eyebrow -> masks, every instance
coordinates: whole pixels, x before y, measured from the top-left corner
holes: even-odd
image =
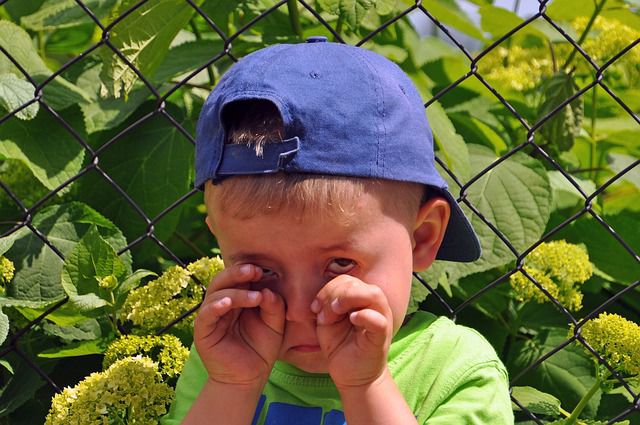
[[[272,257],[261,253],[253,252],[244,252],[240,251],[227,257],[230,263],[251,263],[263,261],[274,261]],[[322,253],[340,251],[347,251],[355,249],[356,244],[352,241],[348,240],[325,246],[318,248],[318,252]]]
[[[230,263],[253,263],[262,261],[267,260],[271,260],[270,257],[266,256],[262,254],[249,252],[238,252],[238,253],[231,255],[227,257]]]

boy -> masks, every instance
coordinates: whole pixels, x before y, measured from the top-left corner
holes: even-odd
[[[175,401],[163,424],[315,424],[513,424],[506,371],[489,344],[478,333],[422,311],[406,317],[413,271],[427,269],[435,259],[469,262],[480,257],[479,241],[434,166],[432,138],[421,99],[407,76],[393,63],[369,51],[312,37],[307,43],[271,46],[247,56],[228,71],[206,101],[198,125],[196,151],[196,186],[205,188],[206,222],[216,238],[227,267],[211,282],[195,323],[193,350],[178,384]]]

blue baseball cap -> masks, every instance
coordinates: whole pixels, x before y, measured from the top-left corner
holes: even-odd
[[[437,259],[468,262],[479,258],[481,251],[477,236],[455,199],[447,189],[447,184],[435,168],[432,133],[426,117],[423,101],[409,78],[396,64],[373,52],[359,47],[330,42],[324,37],[310,37],[306,43],[273,45],[247,55],[226,72],[203,105],[196,130],[196,187],[201,189],[209,179],[215,183],[228,176],[282,172],[346,176],[420,183],[436,188],[450,204],[452,212]],[[255,148],[242,144],[225,144],[225,124],[222,119],[224,107],[237,101],[260,100],[272,102],[280,112],[284,126],[283,142],[265,144],[261,155],[256,155]]]

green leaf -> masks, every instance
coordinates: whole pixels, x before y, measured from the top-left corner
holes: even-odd
[[[552,149],[552,154],[557,154],[560,152],[568,151],[573,145],[576,137],[581,131],[584,112],[584,103],[582,95],[559,110],[542,125],[539,132]],[[544,94],[544,99],[538,109],[538,121],[543,118],[578,91],[578,87],[571,75],[560,72],[549,78],[543,83],[541,88]]]
[[[181,0],[157,0],[152,2],[147,2],[134,10],[120,22],[111,29],[109,39],[112,46],[121,52],[128,61],[140,71],[142,75],[148,78],[152,76],[168,52],[171,42],[178,33],[180,29],[188,23],[195,10],[190,4]],[[102,48],[101,53],[104,65],[101,74],[101,78],[107,91],[117,98],[124,94],[126,97],[139,77],[122,59],[109,48]],[[121,0],[112,12],[115,17],[139,4],[139,0]],[[197,0],[195,4],[200,4],[203,0]]]
[[[582,243],[586,245],[591,262],[598,268],[621,283],[630,284],[638,280],[640,273],[640,265],[631,255],[599,222],[587,217],[573,222],[559,231],[556,238],[562,238],[572,243]],[[636,253],[640,252],[640,233],[637,228],[640,221],[640,212],[624,210],[616,215],[606,215],[602,216],[605,222],[614,229],[631,248]]]
[[[345,21],[351,29],[356,30],[371,8],[375,6],[375,0],[318,0],[318,3],[322,9],[333,14],[338,16]]]
[[[10,56],[23,68],[26,73],[32,77],[37,84],[44,82],[52,73],[38,54],[28,33],[17,25],[5,20],[0,20],[0,43]],[[89,95],[59,75],[54,80],[50,81],[43,89],[44,95],[42,99],[54,109],[59,110],[64,109],[72,105],[89,101]],[[23,77],[22,71],[18,68],[4,55],[0,55],[0,74],[11,73],[19,77]]]
[[[17,109],[33,99],[35,87],[30,83],[17,77],[11,73],[0,74],[0,104],[6,111],[11,112]],[[16,113],[16,117],[26,121],[34,118],[38,112],[39,108],[39,104],[35,102]]]
[[[68,344],[62,347],[47,349],[38,354],[38,357],[45,358],[56,358],[75,357],[88,355],[101,354],[105,352],[111,339],[104,338],[88,341],[81,341],[76,343]]]
[[[383,16],[391,13],[395,10],[396,6],[397,0],[376,0],[375,5],[375,7],[376,13]]]
[[[2,312],[1,306],[0,308],[0,345],[2,345],[6,339],[8,335],[9,329],[9,319],[7,315]]]
[[[45,382],[31,366],[25,361],[14,353],[10,353],[2,358],[9,361],[13,369],[13,373],[8,382],[3,382],[3,387],[0,396],[0,417],[5,417],[34,396],[39,388],[45,385]],[[51,367],[44,367],[45,374],[51,371]],[[40,368],[43,365],[39,364]]]
[[[567,208],[576,206],[578,204],[584,204],[585,198],[560,171],[553,170],[548,172],[549,178],[553,193],[553,210]],[[590,180],[580,179],[572,175],[573,180],[577,183],[586,194],[588,196],[592,194],[596,189],[595,183]]]
[[[220,40],[197,40],[186,42],[170,49],[152,79],[158,83],[166,82],[173,78],[194,70],[211,59],[216,54],[224,50],[224,43]]]
[[[9,21],[4,20],[0,20],[0,44],[16,62],[22,66],[28,74],[33,75],[41,74],[50,75],[51,73],[43,61],[39,56],[28,33],[23,29]],[[11,73],[18,75],[22,75],[21,71],[4,55],[0,55],[0,74]]]
[[[17,239],[21,232],[17,231],[5,237],[0,238],[0,255],[2,255],[6,253],[13,245],[16,239]],[[23,232],[27,229],[23,230],[21,231]]]
[[[13,375],[14,373],[13,367],[12,366],[7,360],[3,358],[4,359],[0,359],[0,366],[4,368],[6,370],[11,374]]]
[[[142,279],[149,276],[158,276],[155,272],[143,269],[138,269],[124,279],[116,289],[117,296],[126,296],[127,293],[132,290],[139,286]]]
[[[370,49],[396,63],[401,63],[405,61],[408,56],[407,49],[402,47],[389,44],[373,44]]]
[[[101,168],[126,192],[149,217],[159,214],[187,192],[191,188],[193,168],[193,147],[181,132],[170,122],[160,115],[156,115],[121,136],[118,142],[102,153],[100,159]],[[78,185],[83,198],[114,221],[131,240],[146,231],[146,223],[137,213],[133,212],[126,200],[119,195],[105,196],[114,190],[97,174],[81,180]],[[162,239],[170,236],[178,223],[181,206],[179,206],[155,225],[156,235]],[[188,129],[191,124],[184,116],[182,112],[169,103],[166,110],[180,123]],[[142,114],[155,108],[155,104],[147,103],[136,111]],[[141,256],[150,253],[140,251]]]
[[[34,31],[42,31],[70,27],[93,22],[91,18],[78,4],[75,0],[47,0],[36,12],[22,18],[20,22],[25,27]],[[112,7],[117,3],[117,0],[84,0],[83,2],[99,19],[107,16]]]
[[[44,323],[43,328],[46,333],[60,338],[66,341],[75,341],[94,340],[101,337],[102,334],[99,322],[95,319],[86,319],[72,326],[61,326],[53,324],[49,322]]]
[[[450,114],[451,118],[460,132],[464,139],[476,144],[482,144],[490,148],[499,155],[506,152],[508,148],[502,136],[495,131],[492,127],[481,120],[474,117],[462,114]]]
[[[80,107],[84,118],[84,122],[87,132],[90,134],[112,128],[120,124],[136,110],[149,96],[149,92],[146,87],[133,90],[126,99],[120,98],[115,98],[110,96],[105,98],[99,96],[99,90],[101,82],[100,75],[103,64],[99,64],[83,72],[79,77],[77,81],[78,86],[92,95],[92,101],[81,105]]]
[[[638,158],[620,153],[608,153],[607,158],[610,168],[616,175],[634,163],[638,161]],[[619,181],[625,180],[631,183],[640,189],[640,165],[636,164],[635,166],[624,174]]]
[[[22,228],[12,247],[5,256],[14,262],[16,269],[14,280],[7,288],[6,297],[11,298],[40,302],[58,301],[66,296],[60,281],[63,264],[63,260],[37,236],[26,228]],[[43,209],[34,216],[32,224],[38,230],[66,257],[72,252],[78,242],[89,229],[93,225],[97,226],[102,236],[113,248],[118,250],[124,248],[127,243],[121,232],[113,224],[87,205],[77,202],[55,205]],[[130,271],[131,258],[128,252],[120,256]]]
[[[595,383],[594,373],[595,369],[593,359],[585,353],[584,349],[574,344],[570,344],[547,359],[535,369],[518,380],[517,385],[527,385],[558,397],[562,405],[568,410],[576,406],[579,401]],[[567,340],[568,331],[564,328],[554,328],[542,333],[535,339],[537,347],[533,349],[526,345],[520,345],[521,355],[509,370],[516,374],[515,369],[520,369],[527,366],[530,361],[534,361],[541,356],[555,348]],[[588,404],[583,412],[584,417],[593,417],[597,411],[602,393],[599,389]]]
[[[40,113],[32,120],[26,122],[15,119],[9,119],[0,125],[0,155],[21,161],[28,167],[36,178],[48,189],[53,190],[78,173],[81,169],[85,151],[82,145],[49,113]],[[76,129],[81,129],[82,125],[77,114],[63,114],[68,123]]]
[[[34,1],[24,2],[25,1],[19,2],[5,2],[3,5],[4,8],[13,21],[18,22],[22,16],[25,16],[35,12],[41,7],[45,0],[32,0]]]
[[[437,20],[446,25],[476,39],[484,41],[485,38],[482,32],[464,12],[460,8],[455,1],[449,0],[434,0],[429,2],[427,9]]]
[[[470,168],[469,157],[469,153],[465,142],[455,129],[449,118],[442,107],[438,102],[433,102],[426,110],[428,119],[434,136],[434,141],[437,146],[438,150],[436,154],[456,176],[464,182],[468,181]]]
[[[504,8],[491,5],[484,5],[479,8],[478,12],[481,17],[481,28],[492,35],[494,39],[500,38],[516,27],[525,20],[513,12]],[[530,25],[527,25],[512,36],[518,37],[527,34],[534,35],[542,39],[546,39],[545,35]]]
[[[205,0],[202,5],[201,8],[223,32],[229,34],[230,30],[229,25],[232,20],[231,17],[232,12],[243,6],[243,2],[239,2],[224,0]]]
[[[92,317],[98,317],[103,315],[103,307],[108,306],[108,302],[94,294],[87,294],[83,295],[79,295],[68,298],[62,306],[47,315],[48,320],[60,326],[73,326],[86,320]],[[25,300],[16,300],[14,299],[0,300],[15,307],[23,316],[29,320],[34,320],[40,316],[58,302],[62,301],[64,297],[47,302],[36,302]]]
[[[99,280],[111,275],[118,279],[126,273],[126,267],[113,248],[103,239],[95,226],[91,226],[82,238],[76,245],[73,250],[66,258],[64,263],[61,277],[62,285],[66,293],[71,297],[78,295],[94,294],[99,295],[103,293],[99,285]]]
[[[539,240],[543,233],[550,214],[552,198],[550,183],[546,171],[541,163],[523,153],[517,153],[491,170],[469,187],[466,198],[494,225],[498,228],[517,250],[522,251]],[[471,215],[465,206],[465,211],[479,237],[483,253],[480,259],[472,263],[435,262],[423,275],[431,282],[448,282],[453,285],[462,277],[503,265],[515,259],[513,254],[498,237],[493,230],[475,215]],[[492,150],[482,145],[469,144],[471,176],[477,174],[498,159]]]
[[[422,37],[418,37],[413,30],[408,30],[405,37],[407,37],[405,49],[409,51],[417,68],[432,62],[445,57],[459,57],[463,54],[459,50],[439,38],[430,36]]]
[[[512,389],[512,396],[526,409],[535,414],[551,416],[558,416],[562,413],[560,410],[561,406],[560,402],[557,398],[550,394],[542,392],[532,387],[526,386],[521,387],[515,386]],[[513,406],[514,410],[521,410],[514,402]]]

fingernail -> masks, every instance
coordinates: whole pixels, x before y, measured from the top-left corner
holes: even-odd
[[[239,270],[241,274],[246,275],[250,274],[252,270],[252,266],[248,264],[245,264],[240,266]]]
[[[317,299],[313,301],[310,308],[315,313],[319,312],[321,306],[319,301]]]
[[[331,303],[331,307],[334,312],[336,312],[338,311],[339,303],[339,299],[334,299]]]
[[[257,300],[260,293],[256,291],[248,291],[247,294],[247,298],[251,301],[255,301]]]
[[[317,316],[317,323],[320,324],[324,324],[325,320],[325,315],[324,311],[321,311]]]

